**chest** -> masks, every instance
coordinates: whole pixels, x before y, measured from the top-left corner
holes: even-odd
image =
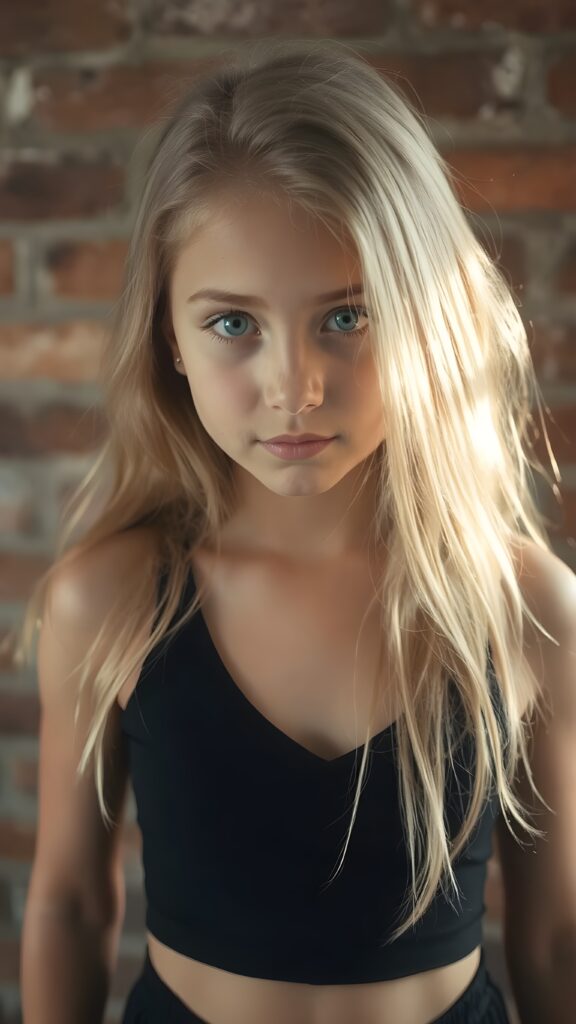
[[[370,603],[376,589],[369,567],[343,565],[320,571],[237,564],[216,564],[198,550],[191,561],[195,582],[208,585],[201,612],[216,654],[233,682],[253,708],[286,735],[326,761],[353,750],[364,742],[374,687],[379,695],[370,732],[373,736],[388,726],[396,717],[391,688],[386,677],[386,658],[379,656],[382,643],[379,602]]]

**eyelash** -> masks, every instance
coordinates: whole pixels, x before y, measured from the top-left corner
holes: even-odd
[[[203,325],[201,329],[219,342],[230,343],[237,341],[245,340],[246,336],[228,337],[221,336],[211,329],[217,323],[222,319],[231,317],[235,315],[240,315],[252,319],[245,311],[237,309],[232,309],[219,314],[212,318]],[[365,334],[370,325],[368,323],[363,327],[353,331],[344,332],[336,331],[332,331],[327,333],[338,334],[347,337],[351,336],[357,338]],[[352,307],[338,307],[328,315],[327,319],[336,313],[343,311],[352,311]],[[368,311],[363,307],[354,311],[368,317]]]

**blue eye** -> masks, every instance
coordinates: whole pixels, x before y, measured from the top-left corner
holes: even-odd
[[[221,320],[229,321],[232,325],[230,329],[235,330],[239,329],[239,321],[252,319],[248,314],[240,310],[229,310],[209,320],[201,329],[207,332],[219,342],[231,343],[235,340],[243,340],[248,336],[245,332],[229,336],[217,334],[212,328]],[[360,315],[369,316],[364,308],[341,307],[329,315],[328,320],[332,317],[343,317],[346,326],[346,319],[350,328],[344,331],[331,330],[327,333],[336,333],[343,336],[350,335],[356,338],[364,334],[368,329],[368,324],[361,328],[355,329]]]

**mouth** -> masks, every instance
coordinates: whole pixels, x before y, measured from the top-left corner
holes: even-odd
[[[261,443],[270,444],[286,444],[297,445],[312,442],[323,442],[334,439],[335,435],[329,436],[310,434],[305,434],[301,435],[281,435],[271,438],[263,440]]]
[[[316,440],[311,440],[294,444],[285,442],[267,441],[261,443],[266,450],[277,457],[287,460],[299,460],[309,458],[323,451],[336,437],[329,437]]]

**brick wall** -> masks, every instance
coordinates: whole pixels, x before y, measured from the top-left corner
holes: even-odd
[[[314,0],[211,0],[124,0],[72,3],[68,0],[12,0],[0,13],[0,530],[0,633],[14,620],[36,577],[46,568],[64,497],[88,466],[101,433],[95,377],[108,313],[118,291],[134,205],[139,165],[128,161],[142,133],[180,88],[181,77],[218,59],[219,50],[241,37],[300,35],[338,38],[369,47],[369,60],[402,76],[400,83],[431,117],[437,145],[462,176],[462,200],[484,227],[483,238],[507,271],[533,335],[533,356],[552,419],[545,421],[562,475],[563,512],[543,493],[548,515],[559,524],[553,535],[556,553],[576,571],[576,405],[576,7],[571,0],[335,0],[321,5]],[[19,1021],[19,935],[35,836],[38,706],[34,673],[18,680],[0,664],[0,1023]],[[107,1009],[106,1024],[117,1021],[128,989],[140,967],[145,946],[138,836],[131,802],[125,834],[127,905],[118,966]],[[489,864],[485,934],[489,967],[503,988],[515,1019],[501,943],[502,893],[497,856]]]

